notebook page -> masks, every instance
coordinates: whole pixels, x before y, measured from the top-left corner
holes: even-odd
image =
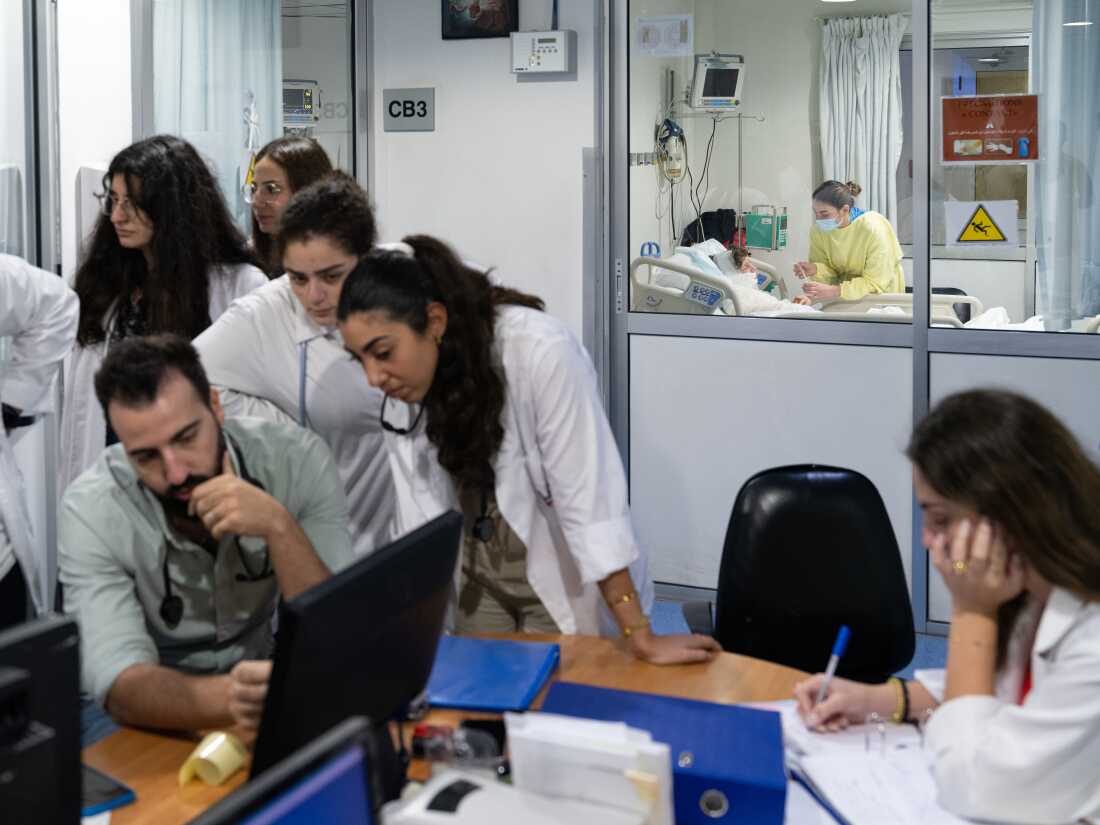
[[[966,821],[941,808],[936,801],[937,792],[925,754],[920,749],[902,749],[889,752],[885,755],[856,752],[808,755],[799,759],[799,768],[819,792],[852,825],[969,825]]]
[[[827,733],[812,731],[806,727],[798,713],[796,703],[792,700],[752,703],[752,707],[780,712],[785,748],[798,756],[813,754],[836,754],[873,752],[878,754],[899,749],[921,749],[920,733],[914,725],[900,725],[884,722],[881,735],[877,728],[866,725],[853,725],[842,731]]]

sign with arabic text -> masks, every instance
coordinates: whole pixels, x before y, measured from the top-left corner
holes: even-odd
[[[1039,159],[1038,110],[1038,97],[1034,95],[984,95],[971,97],[942,97],[942,129],[943,163],[956,163],[960,164],[1033,162]]]

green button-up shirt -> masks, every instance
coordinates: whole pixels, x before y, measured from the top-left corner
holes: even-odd
[[[80,624],[83,688],[102,704],[119,673],[138,663],[159,664],[194,673],[224,673],[240,660],[270,657],[273,643],[271,622],[279,591],[269,564],[265,542],[256,538],[223,536],[214,555],[170,528],[158,498],[139,482],[121,443],[107,448],[96,463],[70,485],[63,498],[59,520],[60,578],[64,586],[65,612],[76,615]],[[328,446],[313,433],[297,426],[237,417],[224,422],[230,458],[238,474],[246,474],[283,505],[307,535],[321,560],[335,573],[353,562],[344,489]],[[159,612],[165,596],[164,559],[173,594],[183,598],[183,620],[173,629],[165,624]]]

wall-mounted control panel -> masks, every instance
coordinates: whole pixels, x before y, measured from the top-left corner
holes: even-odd
[[[571,30],[560,30],[556,31],[534,32],[527,31],[511,33],[512,73],[567,73],[575,70],[576,32]]]

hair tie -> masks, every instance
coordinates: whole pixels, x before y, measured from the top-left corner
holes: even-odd
[[[415,251],[410,245],[403,241],[389,242],[376,244],[375,249],[399,252],[411,258],[415,258]]]

